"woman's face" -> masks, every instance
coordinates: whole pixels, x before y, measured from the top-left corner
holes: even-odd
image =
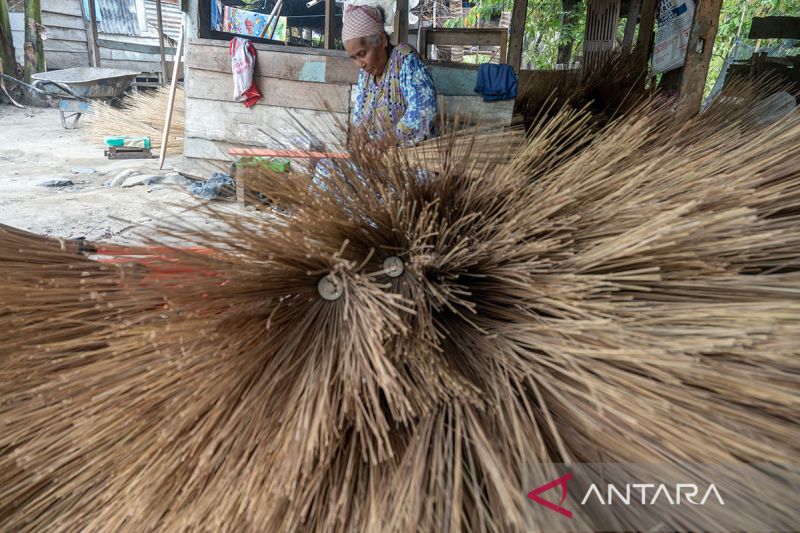
[[[359,68],[374,76],[380,76],[383,72],[386,66],[388,58],[387,51],[387,37],[385,33],[381,33],[377,38],[372,38],[368,37],[364,38],[352,39],[344,42],[345,48],[350,57],[354,59]]]

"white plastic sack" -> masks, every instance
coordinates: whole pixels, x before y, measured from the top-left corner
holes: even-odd
[[[255,61],[252,44],[249,40],[239,37],[234,37],[230,42],[231,67],[234,84],[233,98],[237,101],[242,101],[244,93],[252,86],[254,73]]]
[[[653,52],[652,67],[653,74],[661,73],[681,67],[684,61],[695,8],[694,0],[659,0],[658,25]]]

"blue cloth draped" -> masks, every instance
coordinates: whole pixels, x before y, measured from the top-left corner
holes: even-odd
[[[498,101],[512,99],[516,97],[517,93],[517,78],[512,66],[505,64],[481,64],[478,71],[475,92],[483,96],[483,101]]]

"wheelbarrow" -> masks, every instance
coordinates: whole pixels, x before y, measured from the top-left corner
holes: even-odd
[[[109,101],[119,96],[125,91],[140,72],[128,70],[93,67],[79,67],[33,74],[32,88],[51,96],[58,97],[59,101],[59,108],[62,126],[66,129],[74,129],[82,114],[89,112],[91,99]],[[73,121],[68,124],[70,117]]]

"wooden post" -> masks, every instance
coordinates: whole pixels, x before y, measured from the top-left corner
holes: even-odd
[[[32,74],[45,71],[46,68],[43,44],[40,33],[40,29],[42,24],[40,0],[25,0],[25,21],[24,76],[26,81],[30,83]]]
[[[676,111],[679,117],[687,118],[699,113],[705,88],[705,84],[714,43],[717,32],[722,0],[698,0],[688,41],[686,56],[682,70],[678,101]]]
[[[334,32],[335,26],[335,0],[325,0],[325,19],[324,42],[324,47],[327,49],[333,49],[335,46]]]
[[[87,2],[89,10],[89,20],[86,24],[88,41],[89,55],[92,66],[97,67],[101,67],[101,61],[98,42],[97,17],[95,0],[88,0]]]
[[[507,64],[507,57],[508,35],[506,32],[502,32],[500,39],[500,43],[498,53],[498,60],[500,64]]]
[[[17,78],[17,65],[11,30],[9,13],[7,0],[0,0],[0,61],[2,61],[2,68],[3,72]]]
[[[420,55],[424,59],[428,59],[428,54],[427,33],[428,29],[420,26],[418,29],[417,49]]]
[[[165,49],[163,29],[162,7],[161,0],[155,0],[156,4],[157,24],[157,30],[159,35],[160,58],[162,74],[162,85],[166,84],[168,75],[167,71],[165,55]]]
[[[432,23],[431,28],[434,29],[436,28],[437,20],[437,10],[438,0],[434,0],[432,14]],[[433,46],[431,49],[430,59],[438,59],[438,51],[437,47]],[[426,48],[426,58],[427,56],[427,41],[423,34],[423,41],[422,46]]]
[[[509,28],[509,34],[507,56],[507,62],[515,71],[519,72],[521,65],[523,43],[528,4],[528,0],[514,0]]]
[[[638,64],[644,69],[646,66],[650,52],[650,44],[652,39],[656,13],[657,0],[642,0],[640,18],[639,30],[635,52]]]
[[[394,45],[408,41],[408,0],[396,0],[396,9],[394,23],[394,31],[392,37],[392,42]]]
[[[627,50],[631,50],[633,45],[633,40],[641,6],[641,0],[630,0],[626,24],[624,32],[622,47]]]

